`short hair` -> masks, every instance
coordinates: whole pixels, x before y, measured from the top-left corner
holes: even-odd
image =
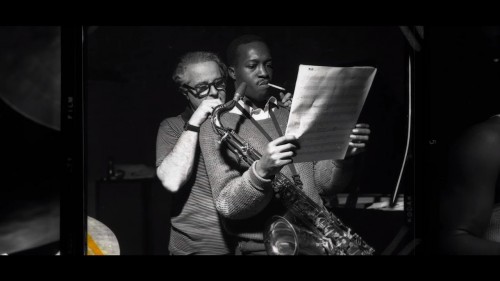
[[[186,82],[185,77],[185,73],[188,65],[199,63],[208,62],[212,61],[217,63],[222,74],[225,79],[227,75],[227,70],[226,66],[219,57],[216,53],[203,51],[199,51],[197,52],[190,52],[183,55],[180,59],[172,76],[173,81],[179,86]]]
[[[237,50],[240,45],[246,44],[254,42],[261,42],[267,45],[266,41],[260,36],[252,34],[248,34],[237,37],[229,44],[226,54],[227,61],[229,66],[235,66],[237,61]]]

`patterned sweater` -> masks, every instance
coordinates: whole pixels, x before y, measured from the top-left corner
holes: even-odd
[[[267,221],[273,215],[283,215],[286,210],[274,196],[271,185],[271,180],[259,177],[255,172],[255,161],[251,167],[239,160],[233,153],[228,150],[226,145],[218,143],[219,137],[214,131],[210,122],[206,122],[201,126],[200,137],[200,146],[205,159],[205,163],[217,210],[223,217],[223,224],[228,232],[241,238],[260,240],[264,239],[262,233]],[[318,204],[322,205],[320,194],[331,190],[334,185],[334,171],[339,169],[331,159],[324,161],[299,163],[294,164],[303,182],[305,193]],[[221,122],[227,128],[235,129],[236,133],[249,143],[255,149],[262,153],[268,141],[256,127],[246,117],[233,113],[222,114]],[[289,114],[289,110],[278,105],[273,110],[283,133],[285,132]],[[271,119],[257,121],[274,140],[279,136]],[[289,167],[287,165],[280,171],[290,179],[292,175]]]
[[[223,230],[214,204],[203,157],[198,146],[195,160],[195,164],[191,178],[177,193],[173,194],[173,206],[171,212],[171,227],[169,247],[169,251],[175,255],[217,255],[230,254],[234,252]],[[158,167],[166,156],[171,152],[180,136],[183,132],[184,123],[188,120],[192,113],[188,108],[185,112],[178,116],[165,119],[160,125],[157,138],[156,157],[156,166]]]

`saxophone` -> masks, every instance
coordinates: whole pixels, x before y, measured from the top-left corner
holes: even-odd
[[[291,255],[304,254],[327,255],[372,255],[374,251],[359,235],[352,233],[350,228],[343,224],[341,220],[323,206],[318,205],[304,193],[300,180],[292,181],[281,173],[277,173],[271,184],[275,195],[288,210],[287,214],[283,217],[274,215],[267,224],[264,233],[264,244],[269,255]],[[231,110],[243,95],[247,85],[243,81],[236,91],[233,100],[215,107],[212,113],[211,122],[214,130],[221,138],[218,143],[225,142],[230,150],[241,160],[250,165],[261,158],[261,154],[252,147],[232,129],[224,127],[221,122],[222,114]]]

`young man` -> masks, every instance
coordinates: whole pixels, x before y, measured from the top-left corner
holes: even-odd
[[[229,75],[235,80],[235,89],[244,81],[247,85],[245,93],[246,100],[238,101],[241,105],[272,139],[270,142],[253,123],[236,107],[220,118],[225,127],[231,128],[254,148],[262,154],[261,158],[249,166],[240,162],[234,154],[228,151],[227,146],[218,144],[219,137],[213,130],[209,121],[202,125],[200,137],[200,146],[203,153],[217,211],[224,217],[223,222],[225,229],[238,240],[237,254],[266,254],[263,242],[263,233],[266,222],[274,215],[286,212],[281,204],[274,196],[271,184],[273,177],[280,171],[291,180],[293,169],[299,174],[306,194],[319,205],[323,205],[320,194],[342,189],[351,174],[349,170],[350,160],[340,161],[321,161],[295,164],[291,166],[293,156],[298,147],[294,136],[288,135],[280,136],[280,132],[285,131],[290,111],[271,96],[268,83],[271,82],[273,74],[271,53],[262,38],[255,36],[244,36],[234,40],[228,48]],[[353,132],[351,148],[348,153],[347,158],[359,152],[359,148],[364,148],[370,132],[366,125],[359,125]],[[280,128],[276,128],[272,115],[274,115]]]
[[[441,204],[441,223],[442,227],[441,246],[446,254],[500,255],[500,114],[469,128],[450,150],[448,184],[442,195]]]

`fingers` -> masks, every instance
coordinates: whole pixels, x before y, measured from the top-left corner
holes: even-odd
[[[356,128],[352,130],[352,133],[356,134],[369,135],[371,132],[371,130],[366,128]]]
[[[189,121],[189,123],[195,126],[200,126],[208,117],[212,113],[214,108],[219,105],[222,104],[222,101],[218,99],[210,99],[208,100],[204,100],[198,107],[193,114]]]
[[[346,157],[351,157],[360,153],[364,151],[364,150],[367,146],[367,142],[369,141],[369,136],[371,132],[369,128],[369,124],[363,123],[358,123],[360,124],[356,124],[354,130],[353,128],[352,133],[350,136],[351,141],[349,143],[349,149],[347,154]]]
[[[204,100],[201,104],[202,105],[215,106],[223,103],[222,102],[220,99],[206,99],[208,100]]]
[[[273,141],[268,144],[266,150],[266,154],[270,156],[274,160],[278,160],[284,157],[292,157],[296,155],[296,151],[299,147],[298,143],[295,137],[291,135],[286,135],[288,136],[283,136]]]
[[[292,97],[292,94],[290,93],[284,94],[281,92],[280,91],[280,96],[282,100],[280,101],[283,103],[288,102],[286,101],[291,101]]]
[[[370,127],[369,124],[363,123],[359,123],[355,125],[355,128],[368,128]]]
[[[298,143],[297,138],[293,135],[285,135],[276,139],[269,143],[270,144],[277,146],[280,145],[292,142],[293,143],[297,145],[298,145]]]
[[[351,142],[353,147],[365,147],[367,142],[369,141],[369,136],[371,132],[371,131],[368,124],[360,123],[361,124],[356,124],[355,128],[352,130],[352,134],[350,136]],[[356,144],[355,146],[353,145]]]
[[[349,146],[355,148],[365,148],[366,146],[366,144],[364,143],[353,142],[349,142]]]
[[[357,135],[351,134],[350,137],[351,140],[356,141],[367,141],[369,140],[369,136],[367,135]]]
[[[295,154],[295,152],[291,151],[287,151],[289,152],[277,153],[272,155],[271,158],[274,166],[277,167],[282,167],[282,166],[290,163],[293,162],[292,158]]]
[[[270,175],[274,175],[281,170],[282,167],[293,162],[292,157],[296,155],[295,151],[292,150],[281,152],[278,151],[276,146],[270,145],[268,144],[266,151],[264,152],[262,156],[258,161],[256,168],[256,172],[261,176],[267,179]],[[290,144],[286,144],[282,147],[290,149],[294,146]],[[280,146],[277,147],[280,148]]]
[[[293,162],[291,158],[287,158],[289,159],[285,159],[277,161],[277,166],[281,166],[281,167],[291,163]]]
[[[275,152],[280,152],[295,151],[297,149],[297,145],[295,145],[291,143],[288,143],[286,144],[275,146],[276,148]]]
[[[212,99],[210,100],[206,100],[201,103],[199,107],[200,108],[206,112],[210,114],[216,106],[222,104],[221,100],[217,99]]]
[[[285,152],[277,154],[278,158],[282,160],[288,159],[292,160],[290,159],[296,155],[296,152],[294,151],[288,151],[286,152]]]
[[[293,161],[291,158],[296,155],[296,151],[298,148],[298,144],[296,144],[297,140],[294,135],[285,135],[269,143],[266,148],[265,152],[261,158],[262,162],[262,166],[265,172],[273,171],[273,169],[279,168],[278,170],[284,165],[291,163]]]

